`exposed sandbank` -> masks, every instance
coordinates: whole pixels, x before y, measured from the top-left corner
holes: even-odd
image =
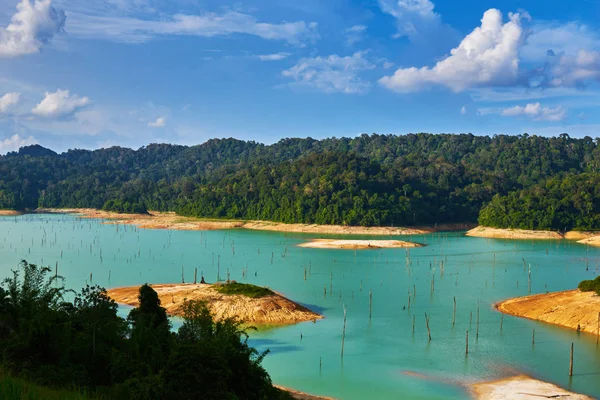
[[[581,240],[578,241],[578,243],[584,244],[597,247],[600,247],[600,234],[599,236],[595,236],[591,237]]]
[[[581,240],[590,238],[595,236],[600,235],[600,232],[582,231],[568,231],[564,236],[565,239],[570,240]]]
[[[510,229],[502,229],[479,226],[470,230],[466,234],[467,236],[476,237],[492,238],[511,239],[552,239],[554,240],[559,239],[563,239],[563,237],[560,233],[552,231],[532,230]]]
[[[150,286],[157,292],[162,304],[170,315],[182,315],[182,308],[185,300],[201,300],[206,301],[209,308],[217,320],[229,317],[236,317],[245,323],[261,325],[274,325],[291,324],[306,321],[315,321],[324,317],[276,293],[272,295],[258,298],[252,298],[241,295],[229,295],[218,292],[211,284],[158,284]],[[133,306],[138,306],[139,285],[128,287],[116,288],[108,290],[108,295],[118,303]]]
[[[471,391],[474,397],[479,400],[530,400],[534,398],[557,398],[575,400],[593,400],[593,398],[580,394],[573,393],[563,389],[551,383],[540,381],[524,375],[489,382],[478,383],[471,386]]]
[[[384,227],[368,227],[352,226],[330,225],[304,224],[287,224],[275,222],[259,221],[249,221],[244,223],[241,227],[247,229],[299,233],[331,234],[358,235],[413,235],[430,233],[435,231],[434,229],[420,228]]]
[[[0,210],[0,216],[14,216],[21,215],[22,213],[18,211],[12,210]]]
[[[600,297],[593,292],[582,292],[578,290],[566,291],[532,295],[528,296],[509,299],[498,303],[494,306],[503,313],[540,321],[573,329],[575,329],[579,326],[581,331],[593,334],[597,334],[598,324],[598,314],[600,311]]]
[[[394,240],[346,240],[324,239],[315,239],[297,246],[307,248],[330,249],[375,249],[398,248],[407,248],[422,247],[423,245],[416,243]]]

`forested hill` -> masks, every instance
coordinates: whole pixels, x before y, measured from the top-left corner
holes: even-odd
[[[584,211],[591,216],[600,213],[599,196],[578,196],[570,190],[551,190],[551,199],[544,187],[572,181],[579,192],[592,191],[600,173],[600,140],[590,138],[574,139],[565,134],[552,138],[525,135],[515,136],[500,135],[495,136],[411,134],[402,136],[366,134],[356,138],[324,139],[285,139],[272,145],[230,139],[214,140],[192,147],[162,144],[154,144],[135,150],[117,147],[93,151],[73,149],[60,155],[39,146],[29,146],[0,157],[0,208],[29,209],[40,207],[89,207],[128,212],[139,212],[148,209],[173,211],[190,216],[265,220],[327,224],[403,226],[476,221],[483,207],[482,221],[489,225],[507,227],[514,225],[560,229],[600,229],[598,218],[565,218]],[[560,212],[558,217],[539,215],[529,223],[521,220],[535,213],[521,213],[521,203],[544,214]],[[504,218],[508,212],[515,218]]]

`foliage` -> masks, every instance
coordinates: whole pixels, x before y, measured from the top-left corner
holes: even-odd
[[[89,207],[121,212],[170,211],[193,217],[267,220],[290,223],[403,226],[476,221],[480,211],[497,194],[501,197],[514,193],[518,197],[523,193],[535,200],[534,188],[552,178],[567,174],[574,177],[585,173],[596,177],[600,172],[600,140],[587,137],[576,139],[565,134],[551,138],[526,135],[513,136],[437,135],[420,133],[400,136],[365,134],[355,138],[305,139],[285,139],[269,146],[235,139],[211,140],[196,147],[154,144],[134,150],[117,147],[92,151],[74,149],[62,154],[27,147],[0,157],[0,208],[23,209],[42,207]],[[533,225],[563,229],[562,221],[540,214]],[[495,225],[505,224],[495,207],[482,216]],[[588,220],[571,224],[587,228],[598,221]],[[532,201],[532,210],[545,206]]]
[[[274,294],[274,292],[267,288],[253,285],[235,282],[228,282],[230,283],[220,284],[215,286],[216,290],[221,293],[229,295],[241,295],[252,298],[257,298],[269,296]]]
[[[598,277],[597,277],[593,280],[587,280],[581,281],[579,285],[578,284],[578,289],[584,292],[594,291],[596,294],[600,295],[600,276]]]
[[[143,400],[154,399],[288,399],[287,395],[274,388],[268,375],[261,364],[267,352],[260,354],[247,344],[247,336],[239,321],[231,319],[215,322],[205,303],[191,302],[184,304],[184,323],[177,333],[171,332],[171,325],[156,293],[149,285],[142,285],[139,294],[139,307],[132,309],[126,321],[118,316],[116,303],[108,297],[105,289],[95,286],[87,286],[74,296],[73,303],[65,300],[66,291],[59,276],[52,275],[49,268],[41,267],[23,261],[17,271],[0,286],[0,365],[4,366],[0,380],[0,398],[47,399],[57,398],[72,399],[98,398]]]

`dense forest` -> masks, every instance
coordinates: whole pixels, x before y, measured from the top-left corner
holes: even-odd
[[[204,302],[192,301],[184,303],[184,322],[177,332],[172,332],[170,322],[156,292],[149,285],[143,285],[139,292],[139,306],[131,310],[126,320],[117,315],[117,304],[108,297],[105,290],[97,286],[87,286],[78,293],[71,293],[63,287],[61,277],[54,274],[46,267],[40,267],[23,261],[19,269],[0,285],[0,394],[3,399],[34,399],[32,392],[51,393],[46,388],[60,390],[55,398],[150,400],[154,399],[207,400],[237,399],[250,400],[292,399],[289,395],[272,386],[270,377],[260,364],[267,353],[260,353],[248,345],[246,333],[237,320],[230,319],[215,322]],[[65,389],[83,394],[80,396],[68,395]],[[7,381],[11,384],[10,388],[3,386]]]
[[[452,135],[448,134],[364,135],[355,138],[305,139],[284,139],[272,145],[230,139],[214,140],[192,147],[162,144],[153,144],[134,150],[117,147],[93,151],[72,150],[59,154],[39,146],[30,146],[0,157],[0,209],[34,209],[40,207],[87,207],[126,212],[143,212],[147,210],[174,211],[182,215],[199,217],[266,220],[294,223],[407,226],[480,221],[487,226],[544,229],[600,229],[598,184],[600,173],[600,140],[587,137],[576,139],[564,134],[553,138],[525,135],[474,136],[470,134]]]

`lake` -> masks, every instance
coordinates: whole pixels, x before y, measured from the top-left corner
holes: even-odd
[[[140,230],[133,226],[103,224],[100,220],[80,219],[71,215],[32,214],[15,217],[0,217],[0,275],[6,278],[22,259],[58,269],[58,273],[66,278],[66,286],[77,290],[90,281],[108,288],[146,283],[180,283],[183,270],[186,281],[193,281],[194,267],[211,283],[220,277],[269,287],[326,316],[324,320],[251,332],[251,344],[261,350],[271,349],[263,364],[275,383],[311,393],[346,399],[464,399],[469,383],[523,373],[574,391],[600,398],[600,353],[595,336],[510,316],[502,317],[493,307],[494,302],[516,296],[575,288],[581,280],[594,278],[598,273],[600,250],[568,241],[523,241],[471,238],[458,232],[385,238],[413,241],[427,245],[421,248],[373,250],[337,250],[301,248],[296,246],[310,238],[324,236],[241,230],[211,231]],[[570,344],[575,344],[574,377],[568,377]],[[341,353],[344,305],[348,311],[343,359]],[[424,313],[429,316],[431,338],[429,342]],[[465,356],[465,334],[469,332],[469,355]],[[453,325],[454,297],[456,301],[456,317]],[[409,292],[415,295],[408,306]],[[529,268],[531,272],[530,289],[528,283]],[[532,329],[536,340],[532,346]]]

